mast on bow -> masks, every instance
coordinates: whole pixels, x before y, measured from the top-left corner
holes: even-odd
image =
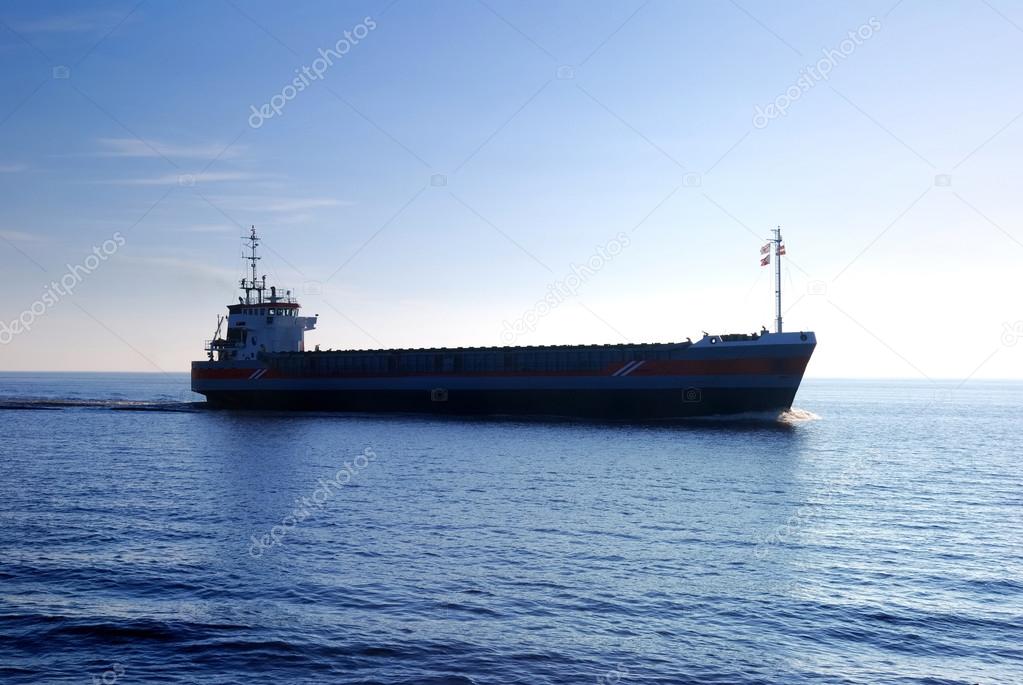
[[[776,333],[782,333],[783,329],[781,278],[781,257],[785,255],[785,249],[782,241],[780,225],[773,230],[774,237],[771,240],[775,257],[775,289],[776,311]]]

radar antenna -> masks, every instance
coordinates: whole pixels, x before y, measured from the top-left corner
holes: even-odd
[[[243,257],[243,258],[251,262],[252,282],[254,285],[257,280],[257,262],[262,258],[257,255],[257,248],[259,245],[259,238],[253,225],[251,229],[250,235],[246,238],[249,242],[250,255]]]
[[[257,249],[260,243],[259,237],[253,224],[249,236],[243,236],[243,240],[247,240],[249,243],[248,249],[250,254],[241,257],[250,262],[251,274],[251,281],[243,278],[241,284],[246,293],[246,303],[250,304],[262,302],[262,291],[265,290],[265,275],[261,286],[257,274],[257,263],[262,259],[257,254]],[[254,302],[250,296],[252,291],[256,291],[258,295],[258,299]]]

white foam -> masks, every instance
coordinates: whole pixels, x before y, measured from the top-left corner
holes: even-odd
[[[777,417],[779,422],[788,423],[799,423],[809,421],[821,420],[822,417],[809,410],[798,409],[793,407],[783,412]]]

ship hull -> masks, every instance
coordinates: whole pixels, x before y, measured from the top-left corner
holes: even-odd
[[[687,399],[684,389],[632,390],[469,390],[453,393],[445,403],[432,401],[428,392],[404,390],[362,390],[342,391],[320,390],[208,391],[206,397],[211,407],[233,409],[301,411],[422,413],[473,416],[485,415],[498,416],[504,415],[570,417],[597,419],[652,420],[781,411],[790,408],[798,387],[738,387],[705,389],[694,399],[692,393]]]
[[[246,362],[193,362],[192,390],[205,395],[211,407],[233,409],[357,412],[390,412],[456,415],[513,415],[635,420],[654,420],[783,411],[791,407],[816,342],[812,333],[774,334],[738,343],[712,337],[696,344],[560,348],[495,348],[472,351],[455,350],[299,353]],[[435,356],[438,365],[450,358],[455,367],[469,367],[473,363],[457,355],[476,355],[503,368],[499,370],[457,368],[440,373],[415,371],[413,362],[396,358],[401,354]],[[529,361],[529,354],[550,356],[552,369],[560,353],[560,370],[540,371],[506,367],[495,355],[514,354],[517,361]],[[622,357],[603,368],[575,368],[572,359],[593,359],[594,353]],[[351,370],[355,365],[340,358],[358,356],[361,371]]]

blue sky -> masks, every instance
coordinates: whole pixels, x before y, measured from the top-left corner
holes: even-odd
[[[944,2],[622,2],[462,0],[280,4],[237,0],[188,3],[7,3],[0,10],[0,273],[5,292],[0,318],[7,325],[40,301],[48,286],[118,233],[124,243],[81,278],[71,293],[39,305],[29,328],[1,339],[0,369],[185,371],[235,293],[243,228],[255,223],[264,237],[264,268],[273,282],[293,288],[321,324],[308,340],[325,348],[501,344],[504,327],[536,309],[550,288],[624,232],[629,243],[515,340],[527,344],[679,340],[708,331],[751,331],[773,320],[771,274],[758,266],[759,248],[773,226],[781,223],[789,246],[785,274],[787,327],[816,330],[820,343],[808,375],[830,377],[1023,378],[1023,309],[1019,296],[1023,244],[1018,173],[1023,127],[1023,6],[1005,0]],[[361,24],[350,49],[255,129],[249,117]],[[791,91],[785,115],[754,122],[754,113]],[[828,78],[807,74],[831,52]]]

